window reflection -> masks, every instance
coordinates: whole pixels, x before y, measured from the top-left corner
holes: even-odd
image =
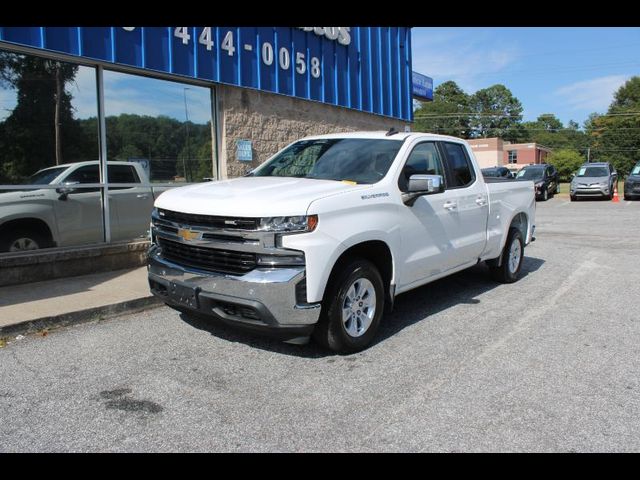
[[[110,71],[104,71],[107,154],[109,159],[140,163],[152,182],[199,182],[215,176],[211,148],[211,109],[210,90],[206,88]]]

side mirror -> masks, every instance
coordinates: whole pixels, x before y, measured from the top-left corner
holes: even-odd
[[[79,184],[81,182],[75,181],[77,182],[67,182],[63,183],[61,187],[57,188],[56,187],[56,191],[59,195],[60,193],[59,200],[66,200],[68,195],[76,191],[77,189],[72,186],[74,186]]]
[[[418,197],[431,194],[440,193],[444,191],[444,183],[442,175],[423,175],[417,174],[410,176],[408,184],[408,192],[403,194],[403,201],[406,205],[411,206],[414,204]]]

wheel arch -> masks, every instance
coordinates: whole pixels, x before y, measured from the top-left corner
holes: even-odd
[[[37,233],[43,235],[47,242],[47,246],[54,246],[53,235],[49,225],[44,220],[37,218],[30,217],[28,218],[12,219],[0,225],[0,238],[7,238],[4,236],[13,230],[22,229],[29,230]]]
[[[325,295],[328,287],[346,264],[353,259],[360,258],[367,260],[374,264],[378,270],[382,278],[385,291],[385,309],[390,310],[392,307],[395,294],[394,273],[394,264],[392,251],[387,243],[381,240],[370,240],[355,244],[346,249],[338,258],[334,264],[325,287]]]

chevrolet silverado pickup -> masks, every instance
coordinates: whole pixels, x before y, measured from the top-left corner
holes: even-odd
[[[48,185],[56,188],[43,188],[0,193],[0,252],[16,252],[56,246],[61,247],[103,242],[102,200],[99,187],[83,188],[83,184],[100,184],[99,161],[86,161],[55,166],[38,171],[28,179],[28,185]],[[167,189],[162,187],[150,187],[146,172],[138,162],[108,162],[110,183],[127,184],[109,188],[111,231],[111,239],[115,241],[132,239],[138,237],[148,237],[149,219],[155,197]]]
[[[467,142],[458,138],[424,133],[362,132],[309,137],[292,143],[244,177],[187,186],[165,192],[155,201],[152,219],[148,275],[151,292],[170,306],[189,315],[203,316],[266,333],[274,333],[290,343],[304,343],[311,337],[326,348],[343,353],[359,351],[371,344],[385,312],[389,312],[397,295],[485,261],[494,279],[508,284],[519,279],[525,246],[534,239],[535,195],[533,182],[486,182]]]

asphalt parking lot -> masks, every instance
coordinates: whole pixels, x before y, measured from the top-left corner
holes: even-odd
[[[377,342],[370,349],[351,356],[335,356],[313,345],[292,346],[187,318],[165,307],[103,321],[55,330],[45,336],[31,335],[0,348],[0,451],[345,451],[349,452],[414,451],[640,451],[640,202],[570,201],[562,196],[537,204],[537,241],[526,248],[523,278],[512,286],[493,283],[482,265],[398,297],[394,313],[387,317]]]

